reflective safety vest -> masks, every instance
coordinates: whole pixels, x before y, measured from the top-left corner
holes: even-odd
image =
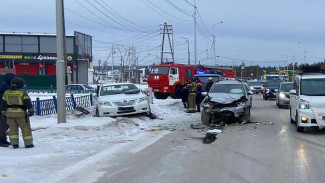
[[[4,100],[7,104],[7,111],[5,112],[5,116],[10,117],[24,117],[26,113],[26,107],[24,104],[24,100],[30,100],[30,98],[26,92],[27,91],[21,90],[6,90],[4,94],[2,100]]]
[[[195,82],[192,82],[190,85],[190,93],[196,93],[197,91],[197,84],[196,86]]]

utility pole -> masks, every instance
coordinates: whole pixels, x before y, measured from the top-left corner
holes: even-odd
[[[112,65],[111,72],[112,84],[114,80],[114,46],[112,43]]]
[[[186,42],[187,40],[188,50],[188,65],[190,65],[190,55],[189,44],[189,40],[187,38]]]
[[[195,65],[197,65],[197,45],[196,30],[197,26],[196,17],[196,0],[194,0],[194,12],[193,16],[194,20],[194,51]]]
[[[65,41],[65,32],[64,11],[64,4],[63,0],[56,0],[56,31],[57,37],[56,35],[57,43],[57,56],[56,69],[57,71],[56,76],[57,82],[56,80],[57,88],[57,122],[60,123],[66,123],[66,111],[65,90],[65,86],[66,66],[65,57],[66,53],[65,46],[66,42]]]
[[[215,65],[217,65],[216,51],[215,40],[216,42],[215,38],[215,34],[213,37],[213,47],[214,57]]]
[[[98,60],[99,66],[98,70],[99,70],[100,73],[101,69],[100,68],[101,64],[101,60]]]
[[[167,25],[169,24],[165,23],[163,24],[163,28],[161,28],[162,33],[160,34],[163,34],[163,37],[161,51],[161,63],[163,63],[164,58],[164,54],[166,53],[170,53],[172,56],[172,60],[173,64],[175,62],[174,57],[173,39],[173,29],[172,25]],[[165,52],[164,50],[165,38],[166,36],[164,35],[167,35],[169,44],[170,52]],[[172,39],[171,41],[170,35],[172,35]]]

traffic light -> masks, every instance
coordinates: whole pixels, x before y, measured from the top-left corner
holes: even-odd
[[[77,65],[73,65],[73,69],[76,70],[77,69]]]
[[[43,68],[43,64],[40,64],[40,68]]]

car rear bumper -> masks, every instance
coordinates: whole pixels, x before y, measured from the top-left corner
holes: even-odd
[[[280,105],[284,105],[289,106],[290,104],[290,99],[284,98],[279,98],[278,101],[279,106]]]

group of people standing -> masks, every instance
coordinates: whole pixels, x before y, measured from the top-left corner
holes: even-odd
[[[11,144],[14,149],[19,148],[19,127],[21,130],[24,142],[25,148],[34,148],[33,141],[32,132],[30,124],[29,117],[34,114],[34,109],[32,105],[31,100],[29,96],[26,91],[22,89],[25,81],[11,73],[7,73],[4,77],[4,81],[0,85],[0,97],[1,101],[0,106],[1,113],[0,118],[0,147],[9,147]],[[7,141],[7,131],[9,128],[9,136],[10,142]]]
[[[202,90],[202,84],[199,78],[192,78],[192,80],[188,80],[183,84],[181,92],[181,96],[184,107],[184,108],[188,108],[187,113],[191,113],[200,112],[200,103],[201,103],[203,99]],[[212,80],[212,78],[209,78],[209,82],[206,87],[206,91],[209,91],[213,83]]]

